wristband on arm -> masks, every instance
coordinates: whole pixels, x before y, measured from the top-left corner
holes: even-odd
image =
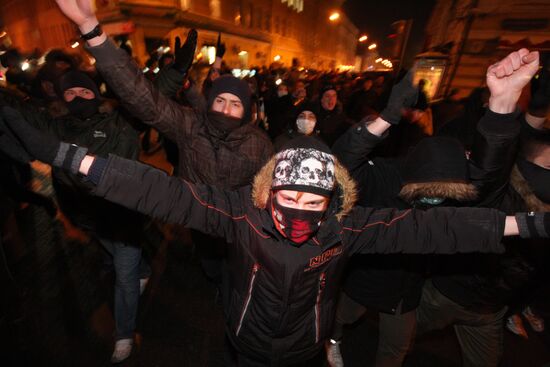
[[[544,212],[526,212],[521,213],[516,213],[515,217],[517,222],[520,237],[525,238],[548,238],[550,234],[550,213]]]

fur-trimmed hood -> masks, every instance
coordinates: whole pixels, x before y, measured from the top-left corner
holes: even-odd
[[[335,215],[338,221],[351,212],[357,200],[357,193],[356,184],[347,171],[335,158],[335,167],[336,189],[328,209],[330,215]],[[273,178],[273,172],[277,161],[274,155],[260,170],[256,175],[253,182],[252,193],[252,199],[255,207],[262,209],[267,208],[270,196]]]
[[[516,165],[514,165],[510,178],[510,183],[514,189],[521,197],[524,201],[526,205],[528,211],[533,211],[546,212],[550,211],[550,204],[545,203],[538,199],[521,173]]]
[[[457,182],[427,182],[423,183],[410,183],[403,186],[399,194],[402,199],[410,203],[422,197],[433,197],[451,199],[463,202],[473,201],[477,198],[478,192],[475,186],[471,183]]]

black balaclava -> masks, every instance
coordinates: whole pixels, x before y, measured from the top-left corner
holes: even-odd
[[[522,158],[518,158],[516,163],[520,172],[537,198],[546,204],[550,204],[550,170],[537,165]]]
[[[272,193],[281,190],[289,190],[312,193],[327,197],[331,196],[335,186],[335,160],[328,147],[316,138],[304,136],[292,140],[283,146],[282,150],[276,155],[276,164],[273,172]],[[304,243],[316,233],[324,217],[326,211],[315,211],[290,208],[280,205],[272,194],[272,217],[276,223],[276,227],[294,244],[298,246]]]
[[[63,93],[67,90],[74,87],[86,88],[90,90],[95,94],[94,98],[89,100],[77,96],[71,101],[65,103],[71,114],[81,119],[86,119],[97,113],[100,103],[100,93],[94,81],[86,74],[80,71],[73,70],[66,73],[60,77],[58,84],[58,88],[61,98],[63,98]]]
[[[226,133],[228,133],[242,125],[249,123],[251,118],[251,92],[248,83],[242,80],[229,75],[223,75],[216,79],[212,84],[208,97],[208,117],[210,122],[218,129]],[[241,101],[244,111],[244,116],[240,119],[226,115],[220,112],[216,112],[211,110],[214,101],[216,97],[224,93],[230,93],[238,97]]]

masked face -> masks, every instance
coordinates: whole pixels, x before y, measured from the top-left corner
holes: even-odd
[[[304,243],[316,233],[323,219],[329,199],[323,196],[314,194],[287,190],[281,190],[274,193],[272,200],[272,214],[276,227],[284,236],[297,245]]]
[[[547,169],[536,164],[523,159],[517,159],[517,165],[519,170],[533,192],[538,199],[547,204],[550,204],[550,169]]]
[[[218,129],[222,131],[227,134],[241,126],[242,122],[242,118],[236,118],[230,115],[225,114],[221,112],[209,111],[207,114],[210,122]]]
[[[310,135],[313,133],[316,123],[316,118],[314,114],[312,112],[308,111],[303,111],[298,117],[296,122],[297,130],[300,133],[306,135]]]
[[[212,103],[211,110],[217,112],[239,119],[243,119],[245,111],[241,99],[237,96],[231,93],[221,93],[216,97]]]
[[[277,91],[277,96],[280,98],[284,96],[288,95],[288,90],[286,86],[282,86],[284,87],[279,87]]]
[[[94,92],[87,88],[75,87],[68,89],[64,91],[63,96],[68,109],[71,114],[77,117],[82,119],[86,119],[91,117],[98,112],[99,105],[100,103],[99,99],[95,96]]]

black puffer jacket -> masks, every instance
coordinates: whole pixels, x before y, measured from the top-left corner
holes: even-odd
[[[353,182],[339,182],[338,192],[328,210],[327,217],[314,237],[300,247],[296,247],[278,233],[274,226],[268,205],[272,173],[266,168],[261,170],[255,180],[255,186],[229,191],[206,185],[195,185],[167,175],[146,165],[116,157],[111,155],[106,162],[100,160],[93,165],[89,175],[98,183],[95,194],[140,212],[227,239],[228,245],[227,262],[230,286],[229,301],[224,305],[227,325],[227,335],[239,351],[267,364],[283,365],[309,359],[319,352],[331,329],[342,270],[350,257],[357,253],[453,253],[459,251],[499,252],[503,250],[500,244],[504,226],[504,214],[490,209],[439,209],[423,212],[411,210],[401,211],[393,209],[376,210],[359,207],[352,208]]]

